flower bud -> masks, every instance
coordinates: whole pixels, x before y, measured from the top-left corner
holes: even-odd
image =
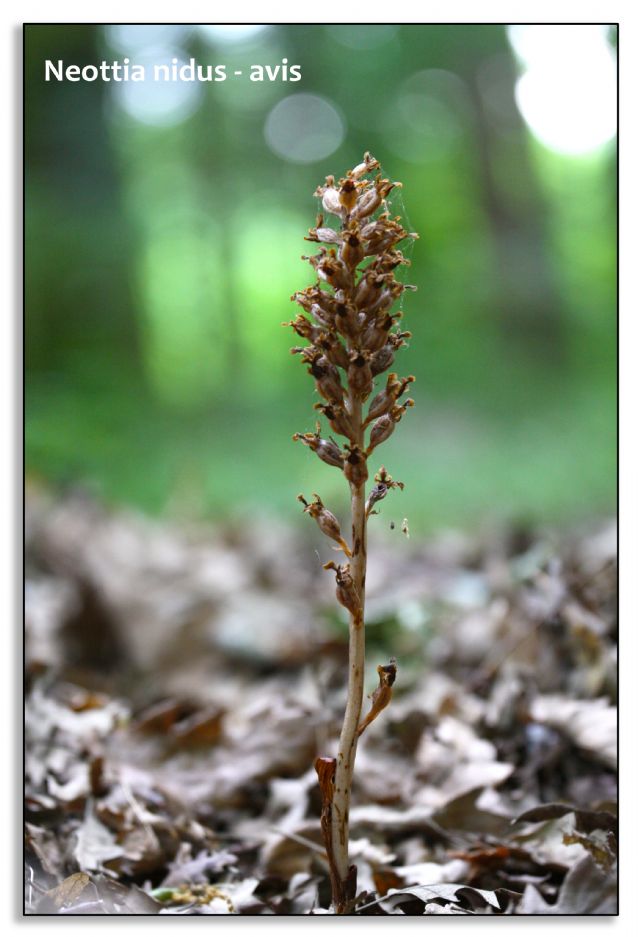
[[[291,297],[291,301],[295,301],[303,307],[309,313],[313,300],[313,294],[315,291],[315,287],[308,287],[303,290],[296,291]]]
[[[353,217],[358,218],[365,218],[371,215],[382,203],[394,187],[401,187],[401,183],[393,183],[386,179],[382,179],[378,176],[372,186],[367,188],[360,196],[353,212]]]

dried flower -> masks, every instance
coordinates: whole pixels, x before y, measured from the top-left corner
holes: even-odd
[[[370,404],[365,425],[385,413],[388,412],[397,400],[404,392],[409,383],[413,382],[416,379],[412,376],[399,380],[398,376],[395,372],[391,372],[387,378],[387,384],[384,390],[375,396]]]
[[[314,493],[314,502],[308,503],[301,493],[297,498],[304,506],[304,512],[307,513],[316,520],[322,532],[331,539],[339,543],[341,547],[347,556],[351,556],[351,552],[348,546],[342,537],[339,523],[336,517],[324,506],[318,494]]]
[[[347,453],[344,463],[344,474],[355,489],[359,489],[368,478],[367,458],[367,454],[356,444],[347,447]]]
[[[332,429],[337,433],[346,437],[351,440],[354,438],[355,431],[350,417],[343,406],[327,404],[317,403],[313,406],[326,417]]]
[[[384,499],[390,490],[397,488],[404,491],[404,483],[398,481],[394,481],[391,476],[387,472],[383,465],[374,477],[376,484],[370,493],[367,500],[365,508],[367,516],[371,515],[373,506],[378,502]]]
[[[377,419],[371,429],[369,445],[366,451],[368,456],[379,445],[387,439],[393,432],[397,423],[398,423],[406,411],[407,407],[414,407],[414,399],[408,398],[403,405],[393,405],[389,411]]]
[[[377,668],[379,679],[379,685],[371,695],[371,708],[365,719],[358,728],[358,736],[360,736],[368,726],[390,702],[392,695],[392,688],[396,678],[397,672],[397,663],[396,659],[392,657],[388,665],[379,665]]]
[[[354,349],[349,356],[349,362],[347,375],[349,385],[362,401],[366,400],[371,392],[373,379],[371,369],[372,354],[367,350],[362,350]]]
[[[337,584],[336,595],[339,602],[361,621],[362,613],[362,607],[360,599],[351,574],[351,568],[349,564],[337,566],[332,560],[324,565],[324,569],[335,571]]]
[[[315,452],[321,460],[328,464],[336,467],[343,468],[344,464],[344,454],[333,439],[324,439],[320,437],[320,424],[316,423],[316,433],[293,434],[293,441],[301,441]]]

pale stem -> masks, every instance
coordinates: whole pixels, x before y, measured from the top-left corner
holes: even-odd
[[[349,815],[351,788],[358,737],[357,733],[363,700],[365,646],[364,611],[366,565],[366,539],[365,486],[361,485],[358,489],[351,485],[352,543],[351,575],[360,597],[361,615],[350,615],[349,638],[349,668],[347,702],[339,744],[335,775],[335,784],[332,808],[332,822],[331,831],[333,852],[337,869],[342,881],[346,880],[348,871]],[[359,436],[354,440],[362,449],[364,433],[362,426],[362,403],[351,389],[349,395],[349,408]]]

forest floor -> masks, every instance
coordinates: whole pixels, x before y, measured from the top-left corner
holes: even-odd
[[[320,834],[321,798],[313,765],[316,755],[333,755],[345,700],[347,624],[337,609],[331,577],[322,571],[327,545],[311,538],[305,518],[295,531],[267,519],[216,527],[156,522],[123,510],[108,510],[79,492],[55,498],[43,490],[30,490],[27,497],[25,908],[27,914],[196,914],[301,915],[330,913],[328,869]],[[377,686],[376,666],[397,658],[398,674],[391,703],[362,736],[357,755],[352,805],[350,854],[359,871],[355,914],[615,914],[617,907],[616,526],[607,518],[564,531],[501,526],[472,535],[448,530],[422,543],[381,519],[370,546],[367,607],[367,693]]]

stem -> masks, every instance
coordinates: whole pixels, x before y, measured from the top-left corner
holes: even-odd
[[[300,355],[324,402],[314,405],[326,416],[333,431],[349,440],[341,451],[334,439],[321,439],[319,422],[315,433],[294,434],[327,463],[341,469],[351,488],[352,548],[345,543],[337,519],[323,504],[318,494],[310,504],[301,494],[298,499],[326,536],[341,545],[349,563],[326,562],[323,568],[335,571],[337,600],[350,613],[347,699],[337,757],[316,757],[315,766],[322,795],[321,831],[329,866],[334,913],[347,915],[355,908],[357,883],[356,865],[349,865],[349,808],[358,737],[389,703],[397,670],[394,657],[387,666],[377,666],[380,684],[374,692],[365,722],[360,722],[364,685],[365,633],[366,524],[374,504],[382,500],[392,488],[404,488],[381,466],[367,500],[364,487],[368,477],[367,458],[390,434],[412,400],[397,403],[413,376],[399,380],[395,371],[388,375],[387,383],[370,404],[366,423],[363,419],[363,404],[372,394],[375,377],[390,369],[396,353],[411,333],[394,328],[401,314],[389,312],[404,289],[416,289],[395,279],[394,270],[406,260],[397,245],[407,238],[417,238],[390,216],[386,198],[399,183],[382,178],[379,162],[368,151],[361,162],[337,183],[332,175],[314,193],[322,199],[322,209],[306,240],[320,243],[319,253],[307,259],[316,272],[317,284],[295,293],[293,298],[311,318],[300,314],[288,325],[311,342],[308,347],[290,349]],[[324,226],[324,211],[341,219],[340,231]],[[364,444],[365,430],[372,423],[368,447]]]
[[[334,899],[337,914],[344,913],[347,909],[346,902],[354,896],[348,894],[349,863],[348,858],[349,830],[349,811],[352,779],[358,738],[358,728],[363,700],[365,647],[364,610],[366,566],[366,525],[364,484],[356,488],[351,485],[352,543],[351,575],[358,591],[360,600],[360,611],[350,615],[349,638],[349,669],[347,701],[337,757],[331,821],[331,834],[333,854],[336,866],[342,885],[340,900]],[[362,422],[362,404],[357,394],[349,390],[349,408],[357,433],[356,443],[362,447],[364,433]]]

